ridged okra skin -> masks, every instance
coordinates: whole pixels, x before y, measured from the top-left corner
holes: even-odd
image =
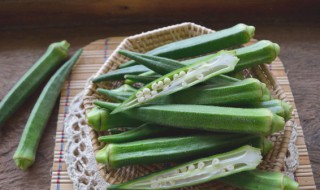
[[[138,90],[126,100],[115,109],[112,113],[121,112],[135,107],[140,106],[148,102],[156,99],[188,88],[205,81],[208,79],[233,70],[235,66],[239,59],[234,55],[234,52],[227,51],[223,51],[213,55],[206,60],[189,65],[173,71],[146,85]]]
[[[270,148],[269,142],[265,143],[265,139],[260,136],[234,134],[213,134],[209,135],[203,135],[179,137],[167,137],[143,140],[117,144],[108,144],[101,150],[96,153],[96,159],[98,162],[106,164],[113,168],[119,168],[123,166],[141,164],[147,164],[171,162],[180,162],[184,160],[188,160],[231,150],[243,145],[250,145],[255,146],[263,151],[264,147],[267,152]]]
[[[86,116],[88,125],[97,131],[105,131],[109,129],[117,128],[122,127],[136,127],[144,123],[140,121],[133,118],[129,118],[127,117],[123,114],[115,114],[111,116],[109,111],[107,110],[109,109],[103,109],[96,107],[94,107]]]
[[[246,190],[298,190],[299,188],[299,184],[287,176],[279,172],[270,172],[258,170],[254,170],[250,171],[247,171],[235,174],[219,179],[221,181],[239,188]]]
[[[230,175],[241,172],[255,169],[262,159],[259,149],[254,148],[250,146],[244,146],[239,148],[232,151],[199,159],[175,166],[175,167],[166,169],[134,180],[129,181],[125,183],[116,185],[112,185],[108,187],[108,190],[140,190],[163,189],[175,189],[188,186],[200,184],[206,182],[224,177]]]
[[[171,58],[176,59],[192,57],[205,54],[212,52],[217,51],[234,46],[240,45],[249,42],[254,35],[255,28],[253,26],[249,26],[244,24],[238,24],[232,27],[212,33],[202,35],[171,43],[161,46],[146,53],[146,54],[151,55],[157,55],[163,57]],[[130,61],[121,65],[120,64],[120,68],[131,66],[137,64],[135,61]]]
[[[136,65],[131,67],[120,69],[114,70],[102,75],[98,76],[92,80],[93,83],[102,82],[102,81],[117,80],[122,80],[126,74],[138,74],[150,71],[151,70],[142,65]]]
[[[151,122],[157,124],[175,127],[195,129],[212,131],[245,133],[266,135],[266,136],[283,129],[285,122],[283,118],[274,114],[270,110],[263,108],[238,108],[224,107],[200,105],[175,105],[156,105],[141,107],[123,112],[130,117],[137,118],[145,122]],[[95,102],[96,105],[103,107],[103,103],[99,102]]]
[[[0,102],[0,128],[3,126],[5,121],[23,104],[27,97],[29,97],[40,85],[46,79],[61,65],[63,64],[68,57],[68,50],[70,45],[67,41],[57,42],[53,43],[49,46],[47,50],[41,57],[21,78],[12,88],[7,94]]]

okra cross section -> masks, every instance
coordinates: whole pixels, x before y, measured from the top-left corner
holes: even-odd
[[[199,159],[183,164],[140,178],[122,184],[109,186],[107,190],[126,189],[137,189],[141,190],[158,189],[174,189],[182,187],[200,184],[206,182],[236,173],[255,169],[262,159],[262,157],[259,149],[247,145],[232,151]]]
[[[201,61],[181,68],[173,71],[169,74],[165,75],[141,88],[135,93],[131,96],[112,112],[113,113],[119,112],[135,107],[139,106],[162,96],[168,95],[181,90],[188,88],[215,76],[232,71],[239,60],[232,51],[222,51],[207,58]]]

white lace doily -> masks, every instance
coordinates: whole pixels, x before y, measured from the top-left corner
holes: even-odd
[[[69,176],[73,183],[74,190],[105,190],[109,185],[101,176],[99,171],[98,171],[93,149],[89,133],[89,127],[86,125],[84,112],[82,108],[82,100],[83,92],[80,92],[73,100],[70,105],[68,114],[65,120],[65,132],[67,140],[67,146],[65,147],[64,156],[68,169]],[[288,146],[289,152],[288,156],[285,160],[285,169],[284,173],[293,179],[295,171],[298,166],[298,151],[295,143],[297,136],[297,127],[298,126],[294,125],[289,145]]]

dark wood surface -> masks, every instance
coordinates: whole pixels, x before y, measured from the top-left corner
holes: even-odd
[[[319,22],[301,22],[297,23],[285,22],[258,22],[246,23],[256,25],[256,39],[267,39],[279,43],[281,47],[281,52],[280,57],[286,68],[302,123],[316,182],[320,190],[320,117],[319,113],[320,109],[319,101],[320,93],[320,79],[319,75],[320,71],[320,27]],[[6,93],[43,53],[49,43],[60,40],[65,39],[71,43],[73,52],[78,48],[84,46],[92,41],[110,36],[117,36],[130,35],[167,25],[167,24],[115,25],[96,25],[88,27],[56,27],[0,30],[0,98],[3,98]],[[52,165],[55,132],[56,128],[57,112],[57,105],[43,136],[37,155],[35,164],[28,171],[22,172],[15,167],[12,157],[17,146],[25,123],[35,101],[36,95],[27,100],[27,102],[3,127],[0,132],[0,189],[26,189],[50,189],[50,169]],[[219,29],[233,25],[237,22],[207,22],[197,22],[210,28]]]

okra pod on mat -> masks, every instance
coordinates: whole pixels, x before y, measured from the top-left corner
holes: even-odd
[[[260,136],[237,134],[222,134],[199,135],[176,137],[166,137],[142,140],[117,144],[108,144],[96,153],[96,159],[99,163],[103,163],[113,168],[119,168],[123,166],[131,165],[148,164],[185,161],[214,154],[228,151],[244,145],[251,145],[263,151],[269,151],[271,148],[271,142]]]
[[[222,30],[216,32],[190,38],[175,42],[170,43],[159,47],[148,52],[145,54],[152,55],[157,55],[163,57],[171,58],[176,59],[192,57],[201,55],[221,50],[227,48],[240,45],[249,42],[254,35],[255,29],[253,26],[249,26],[244,24],[238,24],[232,27]],[[134,61],[130,61],[120,65],[120,68],[131,66],[138,63]]]
[[[79,49],[63,66],[59,68],[56,72],[50,79],[43,89],[35,105],[34,106],[26,124],[17,149],[13,157],[15,163],[20,169],[25,170],[31,166],[35,160],[37,149],[41,139],[43,132],[50,117],[57,100],[60,94],[60,91],[68,76],[75,63],[76,63],[82,52],[82,49]]]
[[[245,133],[267,135],[283,130],[285,123],[284,119],[265,108],[239,108],[223,107],[203,105],[192,105],[173,104],[169,105],[153,105],[140,107],[120,112],[130,117],[135,118],[147,122],[154,123],[160,125],[176,127],[211,131],[230,132]],[[100,107],[108,109],[113,109],[119,104],[114,104],[107,102],[99,101],[95,101],[94,104]]]
[[[22,77],[12,88],[7,94],[0,102],[0,129],[4,123],[26,100],[52,73],[63,64],[68,57],[68,51],[70,44],[66,41],[59,42],[51,43],[46,52],[41,57]]]
[[[232,71],[239,59],[234,55],[234,52],[223,51],[209,57],[206,59],[173,71],[146,85],[138,90],[131,96],[115,109],[112,113],[115,113],[130,109],[144,104],[148,102],[156,99],[162,96],[165,96],[190,87],[195,85],[215,76],[228,72]]]
[[[129,181],[121,184],[113,185],[109,186],[107,190],[123,190],[130,189],[135,190],[172,189],[177,189],[177,188],[195,185],[203,183],[241,172],[255,169],[261,161],[262,157],[261,158],[260,150],[249,146],[244,146],[237,149],[221,154],[219,154],[199,159],[182,164],[177,165],[177,166],[153,173],[146,176]]]
[[[245,190],[297,190],[299,189],[299,185],[298,183],[287,176],[286,175],[279,172],[270,172],[258,170],[253,170],[249,171],[246,171],[231,175],[218,179],[223,182],[234,186]]]

